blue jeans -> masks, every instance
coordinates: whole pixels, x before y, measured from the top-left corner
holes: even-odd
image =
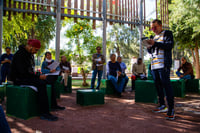
[[[179,79],[191,79],[191,75],[186,75],[183,77]],[[179,77],[184,74],[182,73],[178,71],[177,70],[176,75]]]
[[[3,133],[11,133],[11,131],[6,119],[5,116],[2,106],[0,104],[0,132]]]
[[[119,85],[117,79],[117,78],[111,75],[108,75],[108,80],[110,80],[117,92],[121,93],[123,90],[126,80],[125,78],[121,78]]]
[[[93,89],[95,84],[96,76],[98,72],[98,80],[96,88],[99,89],[100,85],[103,72],[104,71],[100,70],[94,69],[92,73],[91,87]]]
[[[164,90],[165,88],[166,97],[169,109],[170,110],[172,110],[174,107],[174,100],[173,89],[171,85],[170,78],[170,68],[161,68],[163,69],[152,70],[152,75],[154,80],[158,95],[159,99],[160,106],[161,105],[165,105],[164,96]]]
[[[2,82],[5,82],[7,75],[8,77],[9,71],[10,68],[1,68],[1,77],[0,84],[2,84]]]

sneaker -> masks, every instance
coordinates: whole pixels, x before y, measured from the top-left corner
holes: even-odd
[[[169,120],[174,120],[175,118],[175,112],[173,108],[171,111],[169,110],[166,115],[166,119]]]
[[[45,113],[47,114],[42,114],[40,117],[40,119],[44,120],[53,121],[57,121],[58,119],[59,118],[49,113]]]
[[[57,105],[57,106],[51,108],[51,111],[54,111],[65,110],[65,107],[62,107]]]
[[[168,110],[168,108],[164,105],[162,105],[153,110],[153,112],[160,113],[167,112]]]

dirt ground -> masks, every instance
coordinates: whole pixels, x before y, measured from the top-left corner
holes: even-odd
[[[200,133],[200,95],[194,94],[187,94],[185,98],[175,98],[176,114],[176,120],[172,121],[165,120],[164,114],[160,113],[153,113],[152,110],[157,106],[156,104],[142,103],[135,103],[134,96],[134,92],[124,92],[122,98],[117,98],[109,96],[105,96],[105,105],[91,106],[84,107],[76,104],[76,90],[73,90],[73,94],[67,94],[61,95],[61,99],[58,100],[59,105],[65,106],[67,108],[64,111],[52,112],[53,114],[58,116],[59,120],[55,122],[40,120],[38,116],[27,120],[23,120],[18,118],[8,116],[6,117],[13,133],[176,133],[180,132],[191,133]],[[4,107],[5,110],[5,104]]]

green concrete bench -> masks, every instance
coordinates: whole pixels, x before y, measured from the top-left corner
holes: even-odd
[[[100,89],[101,87],[100,91],[101,89],[104,93],[105,94],[109,95],[114,94],[115,90],[114,92],[114,87],[111,82],[110,80],[103,79],[102,78],[101,83]]]
[[[184,81],[186,82],[185,85],[186,92],[195,92],[196,94],[196,92],[199,93],[200,93],[200,80],[198,79],[191,79]]]
[[[181,98],[185,97],[185,80],[181,80],[183,79],[179,80],[171,80],[171,84],[173,89],[174,95],[174,97],[183,97]]]
[[[66,87],[68,87],[66,92],[65,88],[64,83],[61,83],[62,77],[63,76],[59,76],[55,83],[56,91],[56,97],[59,98],[60,98],[60,93],[72,93],[72,78],[70,75],[68,78],[68,86]]]
[[[28,87],[23,87],[12,85],[7,85],[6,92],[7,99],[6,102],[6,111],[7,115],[14,116],[22,119],[26,119],[36,116],[40,115],[39,114],[39,105],[38,107],[39,102],[37,96],[38,98],[38,96],[37,92],[32,89]],[[47,92],[48,96],[49,106],[51,109],[51,86],[49,85],[47,85]]]
[[[155,87],[154,82],[153,80],[136,80],[135,83],[135,102],[153,103],[158,103],[157,92]]]
[[[5,95],[6,97],[6,85],[4,84],[2,85],[0,85],[0,102],[3,102],[4,100]]]
[[[104,92],[100,90],[90,89],[86,89],[88,90],[77,90],[76,96],[76,100],[77,104],[79,104],[83,106],[94,105],[104,104]]]

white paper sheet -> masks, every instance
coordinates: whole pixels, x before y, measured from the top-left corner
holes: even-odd
[[[55,71],[57,72],[45,74],[46,76],[51,75],[59,75],[60,71]]]
[[[47,66],[50,70],[54,70],[59,66],[59,62],[54,61],[53,63],[48,66]]]

